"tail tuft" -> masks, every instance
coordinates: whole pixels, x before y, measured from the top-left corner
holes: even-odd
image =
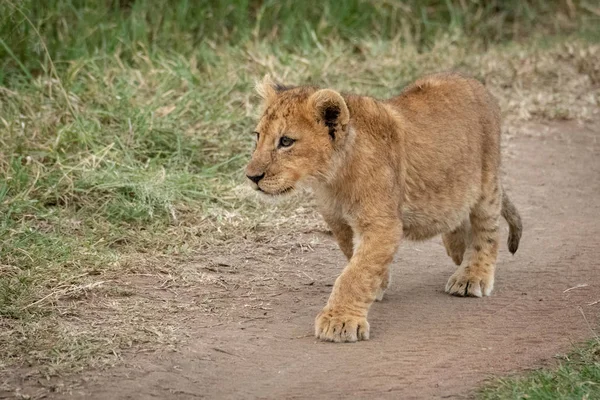
[[[507,243],[509,251],[513,254],[518,250],[519,244],[522,234],[522,223],[521,218],[517,210],[513,204],[510,200],[504,191],[502,201],[502,215],[508,223],[509,227],[509,234]]]

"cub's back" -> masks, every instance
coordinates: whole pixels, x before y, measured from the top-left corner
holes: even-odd
[[[400,95],[386,101],[396,109],[401,117],[401,123],[405,140],[406,150],[410,158],[410,149],[426,158],[435,158],[438,164],[463,162],[467,164],[469,170],[489,169],[499,164],[500,150],[500,109],[496,100],[479,81],[454,73],[443,73],[424,77],[404,89]]]
[[[496,100],[480,82],[472,78],[456,73],[440,73],[423,77],[405,88],[398,96],[391,98],[387,102],[397,108],[410,123],[425,127],[431,124],[435,127],[443,124],[447,128],[471,122],[480,126],[473,125],[472,128],[486,128],[485,123],[500,124],[500,109]],[[500,132],[494,132],[497,136]]]
[[[500,157],[500,111],[497,102],[480,82],[457,74],[448,73],[427,76],[406,87],[401,94],[386,101],[398,111],[404,142],[403,154],[405,161],[405,192],[404,207],[405,219],[423,228],[430,224],[433,233],[436,218],[428,213],[432,210],[445,211],[447,215],[454,215],[444,223],[452,225],[463,220],[480,196],[483,184],[491,179],[497,179]],[[426,232],[422,232],[423,237],[429,236]]]

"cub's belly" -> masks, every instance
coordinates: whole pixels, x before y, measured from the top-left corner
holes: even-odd
[[[457,209],[441,208],[430,210],[425,210],[414,207],[403,207],[402,212],[403,234],[404,238],[411,240],[425,240],[440,234],[453,231],[469,218],[470,207],[466,205]]]
[[[425,176],[420,176],[419,185],[414,185],[407,187],[401,209],[404,237],[410,240],[424,240],[443,233],[451,232],[460,226],[464,221],[468,220],[471,210],[481,197],[480,174],[476,168],[471,176],[457,176],[453,177],[449,173],[446,182],[433,182]]]

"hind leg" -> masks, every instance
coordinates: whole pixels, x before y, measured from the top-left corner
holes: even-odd
[[[470,242],[469,233],[469,221],[465,220],[460,226],[453,231],[442,235],[442,239],[448,255],[454,262],[457,266],[461,265],[467,246]]]
[[[384,277],[380,286],[377,290],[375,300],[378,301],[382,301],[386,290],[391,282],[391,268],[388,268],[388,272],[387,273]]]
[[[499,229],[499,222],[501,210],[501,188],[496,184],[484,195],[471,211],[470,218],[472,239],[470,245],[471,253],[469,261],[466,265],[458,267],[456,271],[450,278],[446,286],[446,292],[453,295],[481,297],[490,295],[493,289],[495,268],[498,251]]]

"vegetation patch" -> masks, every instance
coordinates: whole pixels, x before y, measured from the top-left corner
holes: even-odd
[[[568,356],[560,357],[557,368],[538,370],[524,376],[499,379],[481,392],[479,398],[489,400],[512,399],[528,399],[532,400],[551,399],[591,399],[600,398],[600,341],[597,340],[579,348]]]

